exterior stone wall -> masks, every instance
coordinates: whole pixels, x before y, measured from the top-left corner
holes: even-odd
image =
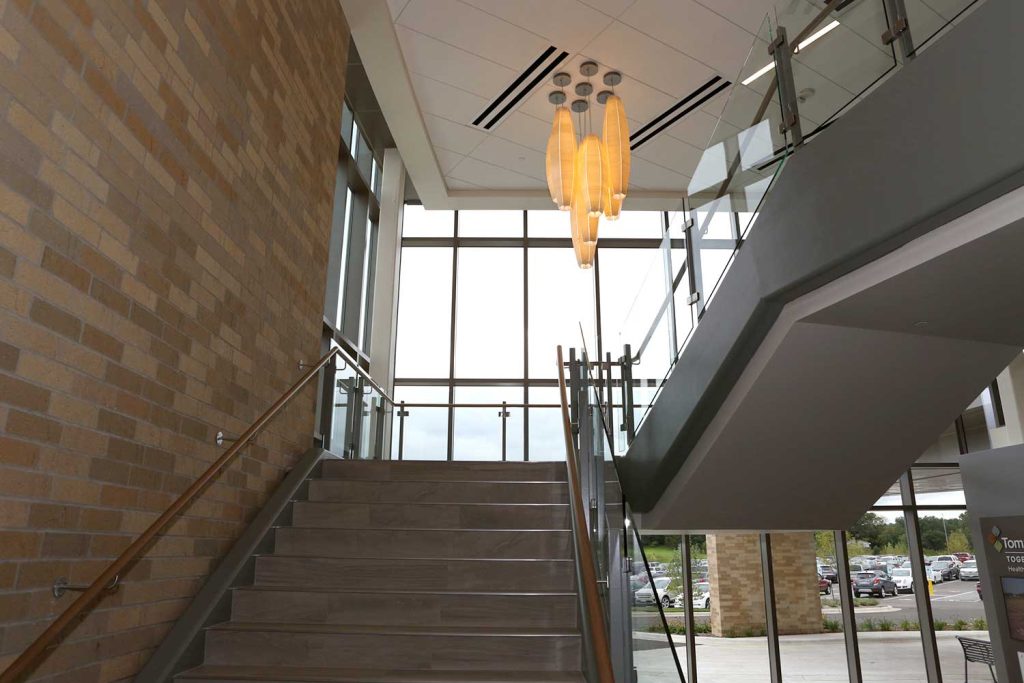
[[[755,534],[720,533],[707,535],[709,579],[712,597],[711,623],[714,636],[740,636],[764,633],[766,625],[759,536]],[[772,533],[772,544],[777,613],[780,635],[818,633],[822,631],[822,618],[815,557],[816,546],[813,533]]]
[[[0,670],[74,599],[53,599],[49,588],[59,575],[87,584],[222,451],[212,443],[217,430],[238,433],[267,408],[300,374],[296,362],[315,358],[319,352],[328,245],[349,32],[337,0],[214,0],[0,0]],[[120,591],[103,599],[33,675],[31,679],[88,683],[131,679],[215,563],[297,456],[311,445],[316,390],[310,387],[127,573]]]

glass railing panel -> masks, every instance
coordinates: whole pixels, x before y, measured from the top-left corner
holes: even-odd
[[[825,3],[809,0],[795,0],[775,6],[775,25],[785,27],[790,44],[795,44],[792,59],[793,77],[804,137],[808,136],[831,119],[897,65],[893,48],[883,43],[882,36],[889,27],[882,0],[856,0],[850,4],[839,3],[841,10],[820,16]]]
[[[340,365],[334,372],[334,386],[332,406],[333,412],[331,422],[330,445],[332,452],[343,457],[352,457],[351,453],[355,452],[354,444],[349,442],[349,435],[354,414],[361,410],[361,400],[358,384],[359,375],[348,364]]]
[[[455,405],[453,409],[453,459],[458,460],[524,461],[524,411],[522,407],[524,390],[520,387],[482,387],[460,386],[455,388]]]
[[[447,460],[448,424],[448,410],[447,406],[449,391],[447,386],[403,386],[396,387],[394,395],[396,403],[395,416],[392,422],[391,457],[396,460]]]
[[[927,47],[930,42],[946,27],[960,20],[967,10],[978,4],[978,0],[905,0],[908,22],[916,52]]]

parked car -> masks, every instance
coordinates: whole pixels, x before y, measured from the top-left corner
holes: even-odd
[[[867,594],[879,597],[884,598],[886,594],[897,595],[896,583],[883,571],[879,570],[872,570],[858,573],[853,581],[853,592],[855,597],[859,597],[863,594]]]
[[[980,579],[976,587],[976,591],[979,598],[979,600],[983,600],[982,583],[981,585]]]
[[[870,570],[864,565],[859,563],[850,563],[849,568],[851,575],[854,575],[861,572]]]
[[[838,583],[838,573],[836,568],[829,565],[818,565],[818,574],[826,579],[831,583]]]
[[[819,573],[818,578],[819,590],[819,594],[830,595],[832,594],[832,581]]]
[[[911,568],[897,568],[892,571],[891,576],[896,586],[897,592],[903,592],[914,593],[914,588]]]
[[[657,600],[666,608],[670,606],[674,597],[674,593],[669,591],[669,587],[672,581],[671,577],[655,577],[654,581],[654,590],[650,586],[646,586],[636,591],[634,595],[634,601],[636,605],[651,605],[655,604],[655,589],[657,592]]]
[[[693,596],[692,607],[695,609],[704,609],[711,610],[711,594],[709,590],[707,591],[699,592],[695,592]]]
[[[929,565],[925,567],[926,577],[930,581],[934,584],[943,583],[943,576],[940,570]]]
[[[950,581],[959,578],[960,570],[955,561],[936,559],[932,564],[930,568],[934,571],[939,572],[943,581]]]
[[[952,553],[955,558],[962,563],[973,560],[974,558],[970,553],[962,552]]]
[[[980,579],[978,571],[977,560],[966,560],[959,569],[959,577],[961,581],[972,580],[978,580]]]

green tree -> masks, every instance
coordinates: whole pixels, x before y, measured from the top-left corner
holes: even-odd
[[[926,551],[935,551],[944,549],[946,546],[947,533],[949,533],[948,522],[946,527],[944,527],[942,518],[930,516],[919,517],[919,525],[921,536],[921,544]]]
[[[816,555],[822,559],[835,558],[835,549],[833,532],[829,531],[815,531],[816,551]]]
[[[950,552],[970,552],[970,544],[967,536],[962,531],[958,530],[949,534],[947,549]]]
[[[849,533],[855,538],[866,543],[873,548],[881,546],[881,537],[886,525],[884,519],[875,513],[867,512],[850,527]]]

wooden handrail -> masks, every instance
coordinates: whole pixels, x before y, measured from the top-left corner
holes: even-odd
[[[226,468],[263,427],[329,362],[338,354],[351,360],[340,347],[334,347],[314,364],[265,412],[191,485],[130,545],[87,587],[75,601],[14,660],[0,676],[0,683],[14,683],[33,668],[46,651],[71,623],[95,600],[104,592],[113,579],[124,571],[126,567],[140,557],[148,544],[167,526],[176,515],[193,501],[205,487]]]
[[[601,683],[615,683],[606,623],[601,606],[590,536],[587,528],[579,476],[578,457],[573,440],[566,389],[562,347],[557,346],[557,359],[559,371],[559,383],[570,496],[579,567],[586,611],[584,615],[590,626],[589,631],[597,669],[597,680]]]

